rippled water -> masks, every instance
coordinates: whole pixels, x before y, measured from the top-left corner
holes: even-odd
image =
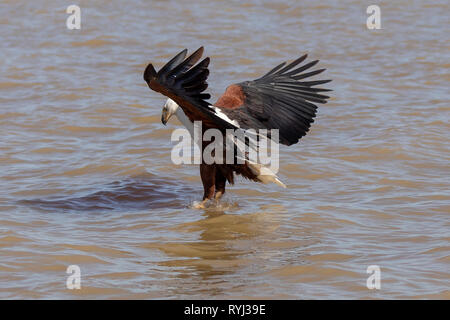
[[[0,298],[398,298],[450,298],[450,226],[449,65],[448,1],[380,1],[382,30],[366,29],[366,5],[357,1],[316,1],[312,2],[232,1],[81,1],[82,30],[68,30],[65,25],[67,1],[2,1],[0,5],[0,165]],[[281,178],[290,186],[286,190],[239,180],[219,206],[202,211],[189,208],[193,201],[201,199],[202,189],[197,166],[174,166],[170,159],[170,133],[181,124],[172,119],[167,128],[160,124],[160,112],[165,99],[150,91],[141,76],[149,60],[159,66],[185,46],[192,51],[203,44],[212,60],[209,91],[216,97],[231,83],[253,79],[282,61],[293,59],[306,52],[328,69],[325,78],[331,78],[332,100],[319,108],[317,121],[298,145],[281,148]],[[81,267],[82,290],[66,290],[67,266],[75,264]],[[381,290],[367,290],[367,266],[378,265],[381,269]]]

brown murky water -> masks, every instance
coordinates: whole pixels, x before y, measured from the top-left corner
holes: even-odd
[[[316,1],[312,2],[232,1],[80,1],[82,20],[81,30],[68,30],[65,26],[67,1],[2,1],[0,5],[0,130],[0,298],[391,298],[450,298],[450,219],[449,66],[450,57],[448,1],[380,1],[382,30],[366,29],[366,4],[356,1]],[[200,211],[189,208],[202,194],[197,166],[174,166],[170,159],[170,133],[181,124],[173,120],[167,128],[160,124],[160,112],[165,99],[149,91],[141,76],[149,60],[159,66],[182,48],[195,49],[203,44],[211,59],[210,91],[216,98],[228,84],[257,77],[281,61],[293,59],[306,52],[328,69],[325,77],[335,79],[328,86],[334,90],[330,103],[320,107],[318,117],[309,134],[297,145],[282,148],[280,176],[290,187],[286,190],[239,180],[229,191],[221,206]],[[67,266],[75,264],[81,268],[81,290],[66,290]],[[367,290],[367,266],[378,265],[381,269],[381,290]]]

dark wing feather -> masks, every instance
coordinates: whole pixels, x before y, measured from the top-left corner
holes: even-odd
[[[287,145],[294,144],[307,133],[316,115],[317,108],[316,103],[326,103],[329,96],[318,93],[332,90],[320,88],[315,88],[314,86],[330,82],[332,80],[299,81],[319,74],[326,69],[321,69],[304,73],[317,64],[318,60],[313,61],[298,67],[297,66],[305,60],[307,56],[306,54],[287,65],[285,61],[260,78],[252,81],[247,81],[230,86],[216,104],[229,118],[238,122],[243,129],[279,129],[280,143]]]
[[[186,58],[187,50],[185,49],[179,53],[167,63],[157,73],[152,64],[150,64],[146,67],[143,77],[146,82],[151,89],[164,95],[172,99],[180,106],[191,121],[203,121],[210,126],[226,128],[235,128],[234,126],[217,116],[213,108],[211,108],[206,100],[210,98],[209,94],[204,92],[208,86],[206,81],[209,74],[208,66],[210,61],[208,57],[197,63],[200,59],[203,53],[203,47],[200,48]]]

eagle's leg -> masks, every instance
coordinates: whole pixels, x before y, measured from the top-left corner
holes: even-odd
[[[220,169],[216,167],[215,184],[215,200],[219,201],[225,192],[226,181],[227,181],[225,176],[223,174]]]
[[[201,164],[200,165],[200,174],[204,189],[204,194],[202,202],[196,205],[195,207],[198,208],[205,208],[205,205],[207,201],[213,198],[215,191],[215,183],[216,169],[214,164],[210,165],[203,163]]]

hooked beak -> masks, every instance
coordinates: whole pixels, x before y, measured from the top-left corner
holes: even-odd
[[[162,124],[166,125],[166,124],[172,115],[173,114],[170,114],[167,110],[163,110],[162,112],[161,119]]]

